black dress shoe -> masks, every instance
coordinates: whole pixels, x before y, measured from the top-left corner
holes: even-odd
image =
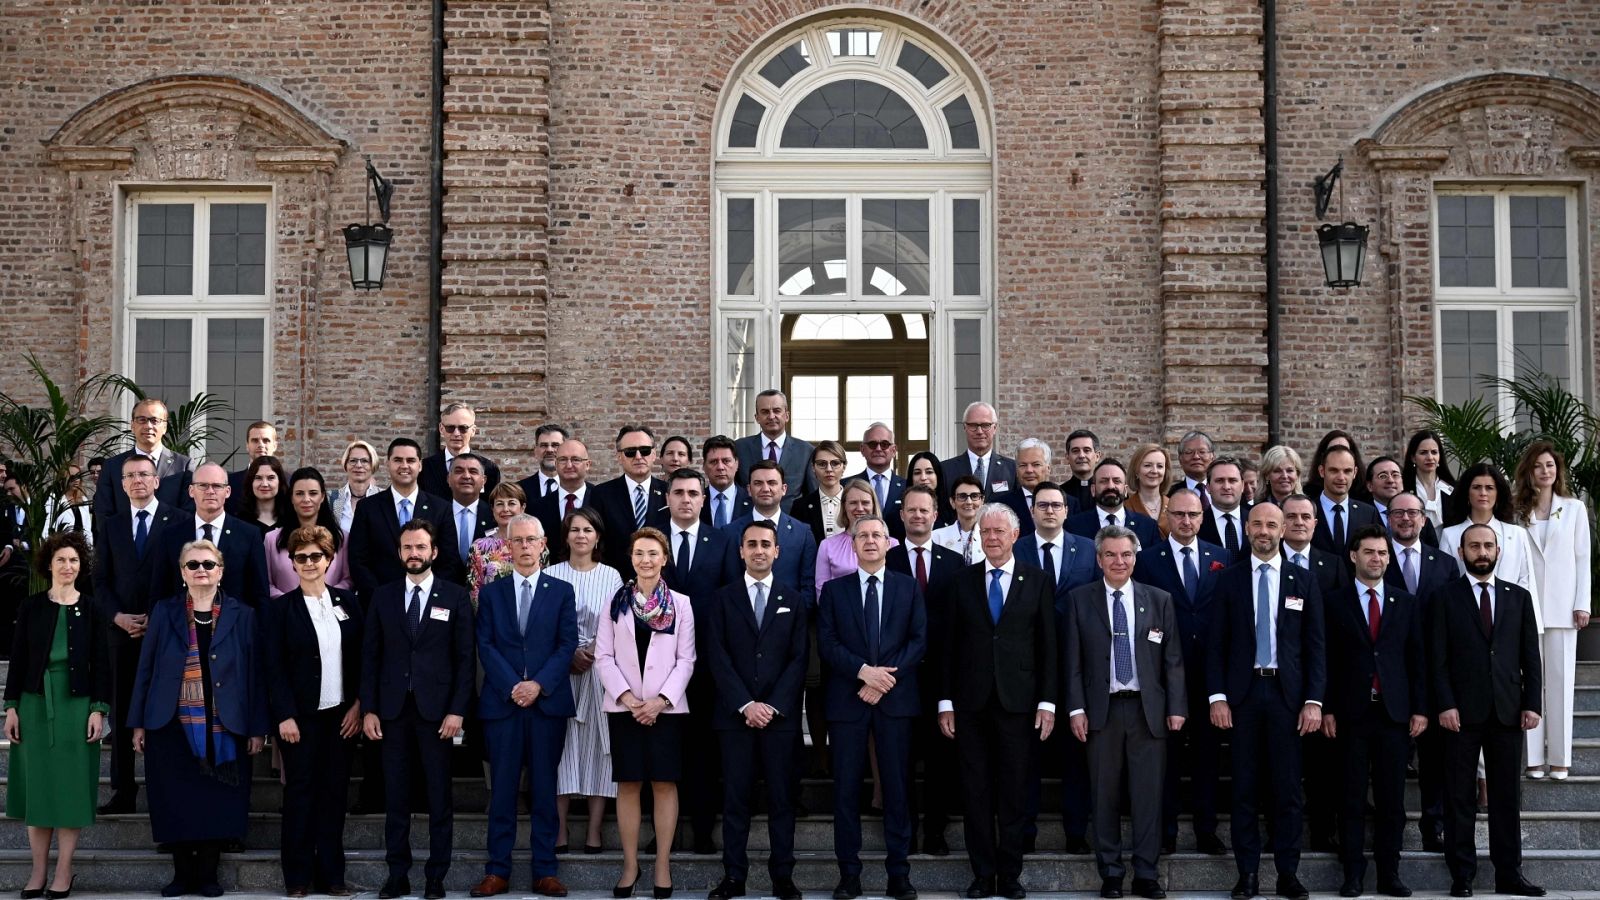
[[[745,881],[735,881],[725,877],[708,893],[707,900],[731,900],[731,898],[744,897],[746,890]]]
[[[1410,888],[1397,878],[1385,880],[1380,880],[1377,887],[1378,893],[1386,896],[1397,897],[1411,897],[1413,892]]]
[[[1514,880],[1496,881],[1496,893],[1518,896],[1528,896],[1537,897],[1546,895],[1546,889],[1530,882],[1518,872]]]
[[[713,841],[708,835],[703,837],[697,837],[693,843],[691,852],[695,855],[716,855],[718,850]]]
[[[382,900],[391,900],[409,895],[411,889],[408,878],[403,877],[391,876],[385,882],[377,896]]]
[[[1021,886],[1019,881],[1013,880],[1007,880],[997,883],[997,895],[1008,900],[1025,900],[1027,895],[1025,889]]]
[[[1444,852],[1445,848],[1442,835],[1436,834],[1424,833],[1422,836],[1421,846],[1423,852],[1439,854]]]
[[[1037,848],[1036,835],[1025,835],[1020,852],[1025,855],[1035,853]]]
[[[773,879],[772,884],[773,895],[780,900],[801,900],[802,894],[791,877],[782,879]]]
[[[929,832],[925,837],[922,844],[922,853],[937,856],[948,856],[950,852],[949,844],[942,833],[934,832]]]
[[[1123,897],[1122,880],[1121,878],[1108,877],[1103,879],[1100,891],[1100,897],[1112,900],[1116,900]]]
[[[27,888],[21,889],[19,894],[20,900],[36,900],[43,897],[45,892],[45,887],[38,888]]]
[[[1068,836],[1065,841],[1064,848],[1065,853],[1077,855],[1086,855],[1092,852],[1091,848],[1086,839],[1080,836],[1076,837]]]
[[[1260,894],[1258,874],[1253,873],[1241,875],[1230,893],[1231,900],[1248,900]]]
[[[964,896],[970,900],[984,900],[995,895],[995,883],[993,878],[976,877],[964,891]]]
[[[132,814],[136,812],[136,804],[134,795],[117,793],[112,796],[108,802],[98,807],[98,815],[121,815]]]
[[[1339,843],[1335,835],[1321,835],[1312,837],[1309,843],[1309,847],[1312,852],[1335,853],[1339,850]]]
[[[842,876],[832,894],[833,900],[854,900],[860,896],[862,892],[859,876]]]
[[[918,892],[907,876],[890,877],[887,884],[886,896],[895,900],[917,900]]]
[[[1219,837],[1213,833],[1196,835],[1196,850],[1200,853],[1215,856],[1226,855],[1227,851],[1226,847]]]
[[[570,848],[569,844],[563,843],[564,844],[559,844],[554,847],[554,852],[558,855],[564,855],[570,853]]]
[[[1138,896],[1147,900],[1163,900],[1167,895],[1156,879],[1135,878],[1132,883],[1133,892]]]
[[[1473,888],[1469,882],[1460,880],[1453,880],[1450,889],[1450,896],[1459,898],[1470,897],[1474,895]]]
[[[1340,897],[1352,898],[1361,896],[1363,892],[1363,879],[1359,877],[1355,877],[1347,876],[1342,883],[1339,891]]]
[[[1292,900],[1308,900],[1309,892],[1294,874],[1287,876],[1280,876],[1277,881],[1275,893],[1279,896]]]
[[[425,879],[424,900],[442,900],[446,895],[446,893],[442,879]]]

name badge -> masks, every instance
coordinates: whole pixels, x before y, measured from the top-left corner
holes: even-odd
[[[1152,628],[1148,633],[1147,638],[1151,643],[1160,644],[1164,641],[1164,632],[1159,629]]]
[[[447,608],[435,607],[430,607],[429,611],[429,615],[431,619],[443,622],[448,622],[450,618],[451,610]]]
[[[1286,609],[1296,611],[1303,611],[1304,607],[1304,599],[1297,597],[1289,597],[1285,599]]]
[[[339,621],[349,621],[349,614],[342,606],[333,606],[332,610],[334,617]]]
[[[991,489],[994,493],[998,493],[1006,491],[1009,489],[1009,483],[1005,481],[1001,481],[999,482],[994,482]]]

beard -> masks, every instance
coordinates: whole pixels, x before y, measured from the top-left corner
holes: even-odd
[[[407,560],[404,564],[405,571],[410,575],[420,575],[429,571],[432,564],[432,560]]]
[[[1103,509],[1111,510],[1117,508],[1123,504],[1125,497],[1121,492],[1115,489],[1108,489],[1095,496],[1095,500],[1096,504]]]
[[[1494,572],[1498,560],[1482,557],[1472,557],[1463,564],[1468,573],[1475,576],[1486,576]]]

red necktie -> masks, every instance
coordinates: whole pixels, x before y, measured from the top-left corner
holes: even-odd
[[[915,575],[920,588],[925,595],[927,587],[927,571],[924,556],[924,548],[920,547],[916,547]]]
[[[1479,604],[1481,625],[1482,632],[1486,638],[1492,638],[1492,610],[1488,586],[1487,582],[1479,582],[1480,598]]]
[[[575,504],[575,494],[568,492],[566,495],[565,502],[564,515],[571,515],[574,510]]]
[[[1377,593],[1374,589],[1369,587],[1367,591],[1368,601],[1367,608],[1370,639],[1376,644],[1380,633],[1381,611]],[[1375,696],[1381,690],[1378,676],[1375,671],[1372,680],[1372,691]]]

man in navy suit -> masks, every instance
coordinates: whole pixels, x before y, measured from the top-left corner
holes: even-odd
[[[1389,509],[1396,497],[1404,490],[1403,471],[1398,461],[1388,456],[1380,456],[1367,463],[1365,478],[1366,489],[1382,525],[1392,533],[1393,527],[1389,517]],[[1432,548],[1438,548],[1438,538],[1431,521],[1424,519],[1420,537],[1423,543]]]
[[[185,511],[160,502],[155,496],[157,481],[154,462],[147,456],[133,455],[121,462],[121,482],[117,490],[124,492],[129,509],[98,523],[99,530],[94,557],[94,599],[104,620],[110,623],[110,649],[114,690],[111,785],[113,792],[109,801],[98,808],[101,815],[134,813],[137,794],[132,732],[125,724],[150,608],[150,569],[156,557],[155,549],[165,532],[190,518]]]
[[[526,500],[526,506],[530,511],[534,502],[553,492],[559,480],[559,456],[563,455],[562,448],[565,443],[574,438],[567,428],[557,423],[547,422],[538,426],[535,432],[535,450],[539,468],[535,473],[520,480],[517,484],[523,489]],[[554,537],[547,528],[547,537]],[[583,477],[587,478],[587,465]]]
[[[1200,540],[1197,535],[1206,510],[1198,492],[1183,487],[1170,494],[1167,506],[1169,539],[1139,552],[1133,579],[1160,589],[1172,596],[1184,661],[1188,708],[1192,713],[1181,730],[1168,735],[1169,749],[1163,805],[1163,853],[1176,853],[1179,783],[1183,774],[1189,774],[1189,793],[1197,851],[1214,856],[1227,852],[1216,834],[1217,819],[1216,794],[1220,757],[1220,733],[1200,711],[1209,707],[1205,677],[1210,627],[1214,612],[1213,595],[1220,573],[1228,563],[1229,555],[1223,547]]]
[[[485,675],[477,709],[484,728],[492,783],[485,878],[470,892],[478,898],[507,892],[517,830],[517,802],[525,770],[530,782],[530,847],[534,892],[546,896],[566,896],[567,890],[557,876],[556,844],[564,843],[557,810],[557,774],[569,719],[576,713],[568,672],[578,645],[574,592],[568,583],[540,573],[540,558],[547,545],[538,519],[522,513],[507,522],[505,538],[512,551],[513,574],[486,584],[480,591],[476,627],[477,651]]]
[[[736,519],[725,529],[733,540],[729,544],[729,552],[735,557],[739,557],[742,551],[738,541],[746,526],[755,521],[767,521],[773,525],[780,550],[771,566],[776,582],[797,591],[802,609],[809,610],[815,607],[816,540],[808,526],[784,512],[781,503],[786,492],[783,469],[776,463],[764,460],[755,465],[748,476],[749,490],[752,503],[751,511]],[[748,564],[739,558],[729,559],[729,568],[736,573],[746,568]]]
[[[471,444],[478,431],[475,410],[467,403],[453,402],[446,406],[441,414],[438,428],[441,441],[441,449],[423,460],[417,481],[422,491],[441,497],[450,497],[451,489],[449,479],[455,457],[465,454],[476,455],[481,462],[485,481],[482,488],[484,492],[492,490],[501,481],[501,473],[497,464],[486,456],[473,450]]]
[[[820,601],[819,642],[827,673],[827,700],[834,779],[834,844],[841,875],[834,900],[853,900],[861,895],[861,836],[859,794],[867,766],[869,743],[875,750],[884,793],[887,895],[898,900],[915,900],[917,893],[908,876],[912,829],[908,794],[912,726],[920,707],[918,672],[927,648],[927,614],[915,580],[885,567],[890,538],[883,518],[865,515],[854,522],[851,529],[859,570],[824,584]]]
[[[421,490],[417,482],[421,463],[420,444],[409,438],[394,438],[386,450],[386,463],[391,487],[366,498],[358,505],[352,521],[347,558],[357,592],[365,602],[379,586],[397,581],[405,575],[404,566],[394,553],[402,526],[415,519],[429,521],[436,538],[437,557],[429,569],[438,578],[458,584],[465,584],[465,569],[458,550],[458,541],[449,498],[433,495]]]
[[[451,520],[456,524],[458,556],[465,565],[470,559],[472,544],[497,527],[490,503],[485,498],[485,459],[474,453],[464,452],[452,458],[449,479]]]
[[[274,424],[263,419],[250,424],[247,428],[244,446],[246,453],[246,465],[227,474],[231,492],[237,503],[244,504],[251,496],[250,486],[244,482],[249,468],[248,463],[262,456],[276,457],[279,451],[278,432]]]
[[[1288,561],[1312,573],[1322,594],[1327,596],[1340,592],[1351,583],[1349,563],[1339,555],[1316,546],[1312,541],[1317,526],[1314,501],[1302,494],[1294,494],[1284,499],[1280,507],[1284,513],[1284,529],[1283,554]]]
[[[739,469],[738,482],[743,485],[755,463],[762,460],[776,461],[783,467],[790,490],[783,505],[786,512],[794,499],[815,489],[816,485],[810,464],[813,446],[787,432],[790,414],[786,395],[781,390],[769,389],[759,392],[755,400],[755,420],[760,427],[759,433],[740,438],[735,443]]]
[[[183,545],[191,541],[203,539],[216,544],[222,553],[225,563],[221,589],[229,596],[257,608],[271,596],[260,528],[223,512],[229,493],[225,471],[213,462],[200,466],[188,488],[195,512],[182,514],[156,541],[149,570],[149,596],[153,601],[172,596],[183,587],[177,566]]]
[[[1329,450],[1317,470],[1323,485],[1322,493],[1314,499],[1318,522],[1311,542],[1319,548],[1340,556],[1342,562],[1346,560],[1344,553],[1350,535],[1365,525],[1382,523],[1375,508],[1370,504],[1353,497],[1350,492],[1358,475],[1355,457],[1348,448],[1336,447]]]
[[[93,518],[96,523],[106,522],[115,514],[128,511],[128,495],[123,491],[122,472],[125,461],[136,455],[152,459],[156,468],[156,484],[153,490],[154,498],[170,507],[193,508],[187,489],[191,478],[189,458],[165,448],[161,443],[167,431],[168,409],[160,399],[148,398],[136,403],[132,411],[130,424],[134,443],[134,448],[109,457],[102,466],[96,483],[92,507]]]
[[[891,534],[897,541],[904,538],[904,526],[900,519],[900,501],[906,485],[905,479],[894,471],[897,446],[893,430],[884,422],[874,422],[863,434],[860,449],[866,463],[865,469],[844,479],[842,483],[860,479],[872,486]]]
[[[699,622],[706,664],[717,687],[712,726],[717,733],[723,757],[723,879],[709,895],[710,900],[724,900],[744,896],[749,866],[747,847],[757,772],[765,777],[768,810],[769,866],[773,894],[782,900],[799,900],[801,894],[793,881],[795,816],[792,787],[804,679],[808,660],[806,600],[794,587],[775,578],[774,564],[785,554],[772,521],[745,519],[739,532],[743,577],[719,591]],[[751,472],[751,483],[781,476],[781,468],[771,463],[771,469]]]
[[[519,483],[526,495],[525,510],[540,520],[553,558],[561,558],[565,549],[565,539],[560,526],[568,512],[593,505],[594,486],[586,480],[592,464],[585,444],[578,439],[566,439],[560,445],[553,459],[558,475],[556,486],[542,496],[526,494],[528,487],[535,486],[526,479]]]
[[[1101,528],[1108,526],[1124,526],[1133,531],[1140,541],[1140,546],[1152,546],[1160,542],[1159,528],[1153,519],[1143,514],[1127,510],[1124,505],[1129,491],[1125,468],[1119,460],[1110,457],[1101,459],[1096,465],[1091,480],[1095,506],[1070,517],[1066,521],[1066,531],[1092,540]]]
[[[707,486],[707,495],[699,516],[703,523],[719,530],[725,528],[733,521],[749,513],[752,504],[749,493],[738,482],[739,466],[733,441],[723,435],[715,435],[705,441],[702,450]]]
[[[615,443],[617,462],[623,474],[594,487],[592,505],[601,515],[605,526],[606,562],[618,570],[625,582],[633,577],[629,536],[646,525],[661,527],[666,521],[666,482],[651,476],[656,454],[654,433],[647,425],[625,423],[619,430]]]
[[[1367,862],[1363,856],[1365,807],[1369,786],[1375,807],[1373,857],[1378,869],[1378,893],[1406,897],[1412,893],[1399,878],[1400,852],[1405,821],[1404,784],[1410,741],[1426,730],[1426,665],[1422,633],[1423,610],[1413,597],[1386,584],[1383,579],[1390,559],[1388,535],[1381,525],[1368,525],[1352,533],[1350,554],[1355,566],[1355,583],[1337,596],[1326,598],[1328,693],[1322,724],[1323,734],[1334,742],[1341,768],[1340,854],[1344,872],[1341,897],[1361,896]]]
[[[1211,723],[1230,732],[1232,788],[1232,844],[1239,877],[1231,897],[1241,900],[1260,894],[1258,874],[1261,843],[1257,820],[1256,800],[1262,773],[1270,780],[1278,895],[1296,900],[1310,896],[1298,878],[1302,816],[1300,737],[1321,728],[1321,708],[1326,688],[1325,625],[1319,588],[1311,574],[1285,561],[1280,551],[1284,513],[1276,506],[1267,502],[1252,508],[1246,527],[1251,549],[1250,559],[1222,571],[1214,591],[1218,608],[1212,622],[1207,668]]]
[[[1239,561],[1249,555],[1248,543],[1244,534],[1244,523],[1248,517],[1249,505],[1243,502],[1243,480],[1241,467],[1237,459],[1230,457],[1220,457],[1212,460],[1206,471],[1206,497],[1201,500],[1208,514],[1203,518],[1198,535],[1200,539],[1229,551],[1231,562]]]
[[[388,876],[378,897],[395,898],[410,894],[410,783],[418,770],[425,785],[429,818],[429,854],[425,867],[425,898],[442,898],[452,850],[453,812],[449,757],[450,742],[459,732],[472,698],[476,667],[473,613],[466,588],[435,577],[431,567],[440,553],[431,521],[415,517],[401,528],[396,540],[403,576],[376,589],[367,601],[360,698],[365,738],[381,744],[384,778],[397,787],[387,792],[385,842]]]
[[[1037,438],[1030,437],[1022,440],[1017,447],[1015,461],[1017,473],[1017,484],[1007,491],[996,495],[993,500],[1008,505],[1018,515],[1023,537],[1033,534],[1034,526],[1032,507],[1036,491],[1040,484],[1053,481],[1051,475],[1052,452],[1049,444]],[[1065,488],[1061,488],[1067,505],[1066,514],[1061,517],[1063,521],[1067,517],[1080,511],[1074,496],[1066,495]]]
[[[949,485],[962,476],[975,475],[983,487],[987,499],[1008,491],[1018,483],[1015,460],[995,452],[994,447],[998,423],[995,408],[982,400],[969,404],[963,414],[963,427],[966,446],[963,454],[941,461],[941,484]]]

